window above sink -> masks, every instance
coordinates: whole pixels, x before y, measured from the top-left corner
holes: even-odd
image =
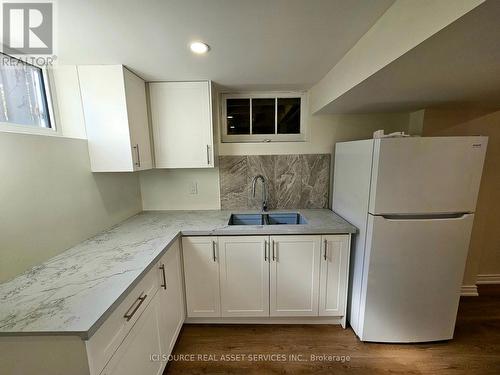
[[[223,93],[221,99],[221,126],[222,142],[273,142],[306,141],[306,94],[302,92],[266,92],[264,93]]]

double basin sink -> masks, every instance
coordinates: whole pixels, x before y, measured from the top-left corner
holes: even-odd
[[[301,214],[292,212],[285,213],[258,213],[254,214],[236,213],[231,214],[228,225],[290,225],[307,224],[307,222]]]

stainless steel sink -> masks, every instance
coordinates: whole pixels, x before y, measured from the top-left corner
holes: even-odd
[[[307,224],[307,222],[301,214],[292,212],[288,212],[284,213],[273,213],[255,214],[235,213],[231,214],[228,225],[290,225]]]
[[[266,224],[271,225],[290,225],[307,224],[307,223],[303,216],[298,213],[270,213],[265,216]]]
[[[264,215],[262,214],[249,214],[233,213],[230,217],[228,225],[264,225]]]

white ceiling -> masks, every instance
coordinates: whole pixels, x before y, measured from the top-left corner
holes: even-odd
[[[209,79],[232,89],[306,89],[321,79],[392,4],[395,0],[166,0],[162,1],[118,0],[64,0],[57,3],[57,55],[60,64],[125,64],[147,80],[186,80]],[[211,50],[206,56],[195,56],[188,50],[189,43],[194,40],[201,40],[211,45]]]
[[[489,0],[471,11],[398,59],[373,75],[322,109],[320,113],[368,113],[390,111],[409,111],[439,105],[461,102],[479,102],[484,105],[500,107],[500,0]]]

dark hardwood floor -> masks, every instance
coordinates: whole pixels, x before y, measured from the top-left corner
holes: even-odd
[[[169,362],[164,374],[385,374],[500,374],[500,286],[480,286],[480,297],[462,297],[460,304],[454,340],[447,342],[405,345],[362,343],[357,339],[351,329],[343,330],[340,326],[314,325],[184,325],[173,353],[175,360]],[[316,361],[310,361],[311,355],[323,355],[339,356],[330,358],[320,358]],[[229,356],[245,355],[244,359],[238,361]],[[199,360],[197,355],[206,355],[205,360]]]

